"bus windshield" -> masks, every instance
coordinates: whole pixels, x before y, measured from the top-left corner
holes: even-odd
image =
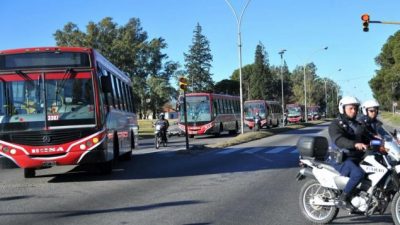
[[[301,115],[301,108],[299,107],[288,107],[288,114],[291,115],[295,116],[296,115]]]
[[[29,79],[13,81],[7,81],[0,79],[0,113],[0,132],[11,131],[43,130],[45,126],[52,127],[79,125],[95,124],[95,113],[92,83],[92,78],[55,79],[44,79],[38,76],[37,79]]]
[[[210,101],[208,96],[187,96],[186,98],[187,110],[187,122],[204,122],[211,121],[210,105]],[[183,113],[183,105],[181,105],[181,115],[185,115]],[[181,122],[184,122],[184,116],[181,116],[180,119]]]
[[[258,112],[260,114],[258,115],[262,118],[265,118],[266,112],[265,104],[264,104],[261,102],[246,102],[244,105],[244,109],[245,119],[254,119],[254,118]]]

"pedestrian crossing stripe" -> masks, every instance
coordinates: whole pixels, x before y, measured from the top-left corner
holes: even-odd
[[[228,148],[228,149],[221,151],[217,152],[217,154],[229,154],[234,152],[243,150],[243,148]]]
[[[261,151],[265,149],[265,147],[260,147],[256,148],[249,148],[248,150],[241,152],[247,154],[251,154],[255,153],[259,151]]]
[[[294,154],[298,153],[296,146],[280,146],[274,147],[268,146],[270,147],[255,147],[235,148],[227,148],[223,150],[216,153],[221,155],[233,153],[238,152],[241,154],[253,154],[258,152],[262,152],[268,154],[278,154],[280,153],[285,154],[289,153],[290,154]]]

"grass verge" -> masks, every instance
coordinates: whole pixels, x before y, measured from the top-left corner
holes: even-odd
[[[381,118],[383,121],[387,121],[392,125],[395,127],[399,127],[400,125],[400,115],[398,114],[394,114],[391,112],[382,112],[380,111],[379,113],[381,117]]]
[[[205,145],[206,148],[225,148],[231,146],[240,144],[256,140],[271,136],[279,133],[286,132],[291,130],[300,129],[305,127],[314,126],[314,125],[323,123],[328,121],[330,120],[319,120],[317,121],[311,121],[307,123],[288,125],[290,126],[276,128],[267,130],[264,130],[256,132],[249,132],[242,134],[239,135],[233,138],[232,138],[225,142],[208,145]]]

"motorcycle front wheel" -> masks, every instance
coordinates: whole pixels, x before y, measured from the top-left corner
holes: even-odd
[[[301,189],[299,197],[299,203],[301,211],[305,218],[313,223],[318,224],[325,224],[329,223],[334,219],[335,219],[339,211],[339,209],[334,206],[323,206],[312,204],[315,199],[326,201],[332,200],[335,198],[335,194],[332,191],[321,186],[318,181],[314,180],[308,180]]]
[[[155,145],[156,149],[159,149],[161,141],[161,139],[157,134],[155,137]]]
[[[394,196],[392,200],[391,211],[392,217],[394,224],[399,225],[400,225],[400,192],[397,192]]]

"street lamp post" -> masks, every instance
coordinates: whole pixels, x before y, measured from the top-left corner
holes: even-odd
[[[225,0],[228,5],[232,11],[236,19],[237,24],[238,38],[238,43],[239,63],[239,70],[240,90],[240,100],[241,126],[241,134],[245,133],[244,132],[244,127],[243,120],[244,122],[243,115],[243,99],[242,80],[242,54],[241,45],[242,47],[241,40],[241,23],[243,15],[245,11],[251,0],[248,0],[240,15],[240,17],[238,17],[236,12],[229,1],[230,0]]]
[[[328,112],[328,108],[327,93],[327,78],[324,79],[325,86],[324,84],[325,88],[325,118],[327,118]]]
[[[283,120],[285,116],[284,115],[285,111],[284,104],[284,96],[283,79],[283,55],[286,50],[287,49],[285,49],[281,50],[278,54],[280,54],[281,58],[281,66],[280,70],[281,76],[281,84],[282,100],[282,126],[284,126],[284,122]]]
[[[307,104],[307,94],[306,77],[306,68],[307,64],[305,63],[303,67],[304,84],[304,99],[305,115],[305,122],[308,122]],[[324,47],[326,48],[320,49],[314,52],[315,53],[321,50],[327,50],[328,48],[329,47]]]

